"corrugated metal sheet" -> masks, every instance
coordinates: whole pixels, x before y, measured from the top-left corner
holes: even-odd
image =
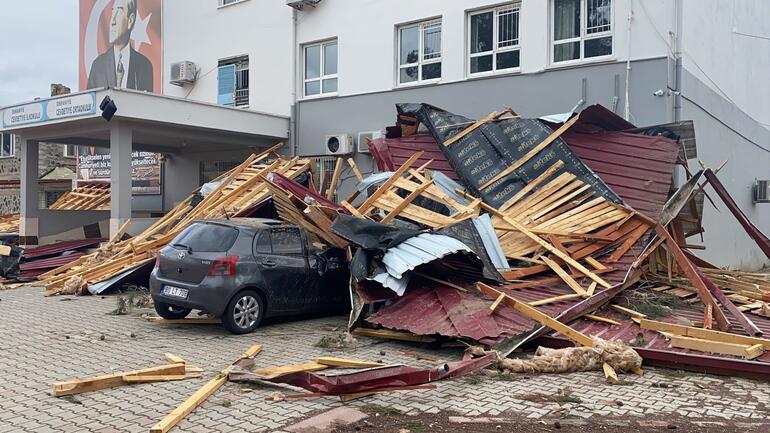
[[[455,180],[459,178],[437,145],[433,137],[428,133],[420,133],[409,136],[393,139],[375,139],[369,145],[370,151],[380,171],[394,171],[418,151],[424,151],[423,155],[415,162],[414,167],[420,166],[432,160],[428,167],[432,170],[441,172]]]
[[[429,233],[423,233],[406,240],[387,250],[382,260],[385,271],[374,276],[374,280],[395,291],[399,296],[403,294],[408,282],[408,277],[406,273],[421,265],[429,263],[449,255],[462,252],[473,254],[472,250],[463,243],[449,236]]]
[[[97,246],[102,242],[106,242],[106,239],[100,238],[93,238],[91,239],[69,241],[65,241],[39,247],[25,249],[23,255],[23,259],[33,259],[41,257],[51,256],[62,252],[75,250],[88,247]]]

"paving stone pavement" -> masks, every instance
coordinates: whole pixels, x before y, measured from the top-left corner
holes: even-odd
[[[460,349],[432,351],[413,345],[359,338],[356,349],[333,353],[313,346],[324,335],[334,335],[344,328],[346,321],[342,316],[268,325],[250,335],[232,336],[219,326],[185,325],[157,325],[134,317],[107,315],[117,305],[114,297],[64,297],[44,298],[41,287],[24,287],[0,292],[0,432],[145,432],[253,344],[263,344],[263,352],[257,357],[261,365],[272,366],[304,362],[322,354],[429,367],[428,363],[400,353],[402,349],[453,359],[460,357]],[[687,417],[698,423],[726,421],[758,425],[770,416],[770,387],[759,381],[647,368],[644,377],[622,376],[630,382],[624,386],[607,385],[600,372],[513,377],[509,380],[475,377],[440,382],[434,390],[386,393],[348,403],[356,407],[375,405],[396,409],[408,414],[449,412],[464,417],[517,415],[534,418],[565,417],[576,420],[594,417],[633,416],[640,421],[669,414]],[[240,384],[228,383],[175,428],[172,432],[276,432],[312,414],[342,405],[333,398],[299,399],[277,402],[264,401],[275,389],[260,389],[244,393]],[[51,397],[52,384],[57,381],[161,365],[167,351],[207,370],[202,378],[183,381],[127,386],[77,395],[70,399]],[[565,388],[582,403],[539,402],[533,395],[555,396]]]

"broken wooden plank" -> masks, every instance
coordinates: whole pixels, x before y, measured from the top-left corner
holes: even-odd
[[[487,311],[487,315],[492,315],[499,306],[505,299],[505,294],[501,293],[490,306]]]
[[[746,359],[752,359],[764,354],[764,348],[759,344],[753,346],[742,344],[731,343],[702,339],[667,333],[663,333],[670,341],[672,347],[689,349],[704,352],[736,356]],[[750,350],[748,349],[757,347],[759,348]]]
[[[385,365],[377,362],[364,361],[360,360],[331,357],[325,356],[327,357],[319,357],[315,359],[316,363],[330,367],[347,368],[368,368],[381,367]]]
[[[647,315],[625,307],[615,304],[611,304],[610,307],[616,311],[627,316],[634,318],[642,319],[647,318]]]
[[[185,364],[170,364],[160,366],[131,371],[60,382],[54,383],[52,395],[56,397],[78,394],[88,392],[120,386],[126,383],[123,379],[124,376],[147,375],[185,375]]]
[[[496,298],[503,294],[506,303],[514,309],[540,324],[566,336],[575,342],[584,346],[592,347],[593,343],[591,338],[528,305],[509,296],[504,293],[478,281],[477,286],[481,292],[488,296],[492,296]]]
[[[337,185],[343,164],[343,158],[337,158],[337,159],[329,187],[327,191],[326,198],[329,200],[333,200],[337,187]]]
[[[12,250],[10,246],[6,245],[0,245],[0,256],[8,256],[10,255]]]
[[[644,329],[657,331],[714,341],[747,345],[752,346],[760,343],[765,350],[770,350],[770,339],[767,339],[723,332],[676,324],[645,319],[640,320],[640,327]]]
[[[565,295],[561,295],[547,298],[540,300],[529,302],[528,305],[533,307],[562,301],[574,299],[582,296],[578,294],[567,294]]]
[[[186,363],[184,359],[176,355],[169,353],[165,353],[164,356],[169,363],[175,364],[179,363],[183,364],[187,364]]]
[[[556,263],[546,257],[541,257],[541,260],[553,270],[576,294],[580,296],[587,297],[587,292],[565,271]]]
[[[232,365],[225,368],[213,379],[208,382],[158,423],[150,429],[150,433],[166,433],[216,391],[228,380],[228,375],[232,367]],[[257,344],[250,348],[242,355],[235,362],[256,356],[262,349],[261,345]]]
[[[609,324],[619,326],[621,325],[621,323],[615,320],[611,319],[605,317],[592,314],[585,314],[584,318],[591,320]]]
[[[377,338],[426,343],[432,343],[436,341],[434,337],[416,335],[411,333],[395,331],[384,329],[374,330],[376,329],[362,328],[356,328],[351,332],[356,335]]]
[[[253,370],[253,373],[263,379],[274,379],[289,374],[300,372],[310,372],[323,370],[329,367],[326,365],[315,362],[308,362],[301,364],[287,365],[275,367],[266,367]]]
[[[605,362],[602,367],[605,376],[608,381],[609,382],[613,384],[618,384],[619,383],[619,379],[616,372],[612,366]]]
[[[173,381],[184,380],[194,378],[200,378],[202,375],[199,373],[191,373],[193,374],[173,375],[125,375],[122,377],[123,381],[130,383],[145,383],[160,382]]]

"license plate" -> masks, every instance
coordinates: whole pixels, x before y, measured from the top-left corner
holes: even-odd
[[[188,289],[181,288],[172,286],[164,286],[162,290],[162,294],[166,296],[175,297],[179,298],[186,299],[188,295]]]

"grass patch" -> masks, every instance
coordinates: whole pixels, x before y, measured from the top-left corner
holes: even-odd
[[[419,433],[427,431],[427,428],[419,421],[413,421],[405,421],[401,423],[400,427],[408,430],[413,433]]]
[[[474,374],[463,377],[463,381],[471,385],[478,385],[484,382],[484,376],[480,374]]]

